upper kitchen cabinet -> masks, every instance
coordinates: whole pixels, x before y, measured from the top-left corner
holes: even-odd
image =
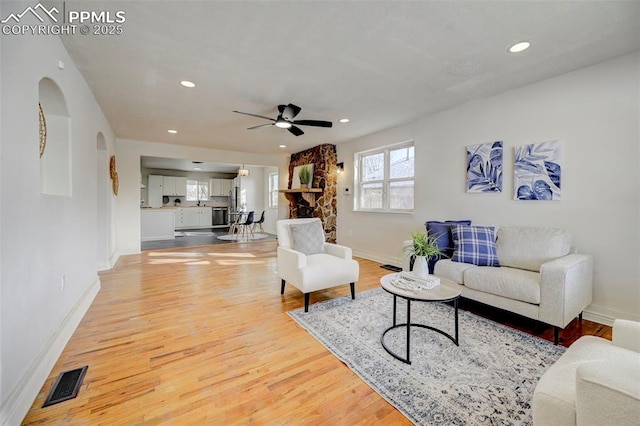
[[[209,185],[210,187],[210,196],[221,196],[228,197],[231,190],[233,181],[230,179],[224,179],[212,178]]]
[[[186,196],[187,178],[185,177],[167,176],[163,176],[163,195],[170,196]]]

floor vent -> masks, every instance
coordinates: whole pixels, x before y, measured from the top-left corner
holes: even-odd
[[[379,267],[393,271],[398,272],[402,271],[402,268],[398,267],[388,264],[384,264]]]
[[[43,408],[55,404],[71,399],[76,397],[85,375],[88,368],[88,365],[80,368],[61,373],[57,378],[49,395],[43,404]]]

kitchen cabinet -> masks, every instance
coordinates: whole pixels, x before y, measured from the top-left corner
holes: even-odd
[[[148,194],[147,196],[148,200],[148,205],[155,208],[162,207],[163,185],[163,176],[157,175],[149,175],[148,178],[147,190]]]
[[[186,177],[168,176],[163,176],[163,195],[170,196],[186,196],[186,191],[187,181]]]
[[[233,180],[229,179],[212,178],[209,183],[210,189],[210,196],[222,196],[227,197],[232,187]]]
[[[141,209],[141,241],[170,240],[175,238],[174,229],[174,219],[173,212],[166,209],[159,208],[155,209]]]
[[[176,229],[181,228],[191,228],[212,227],[212,211],[211,207],[183,207],[175,209],[175,225]]]

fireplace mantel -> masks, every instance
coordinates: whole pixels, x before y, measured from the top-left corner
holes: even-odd
[[[314,206],[315,204],[316,193],[324,192],[322,188],[300,188],[298,189],[294,189],[280,190],[279,192],[283,193],[290,203],[295,206],[297,202],[297,197],[300,196],[311,206]]]

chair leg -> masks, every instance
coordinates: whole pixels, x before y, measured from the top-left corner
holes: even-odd
[[[285,285],[285,281],[286,283],[285,279],[281,279],[281,295],[285,294],[284,293]]]
[[[352,300],[355,299],[355,282],[351,282],[350,284],[351,296]]]
[[[310,293],[304,293],[304,306],[305,312],[308,312],[309,301],[310,297]]]
[[[555,326],[554,327],[554,345],[558,345],[559,341],[559,327]]]

